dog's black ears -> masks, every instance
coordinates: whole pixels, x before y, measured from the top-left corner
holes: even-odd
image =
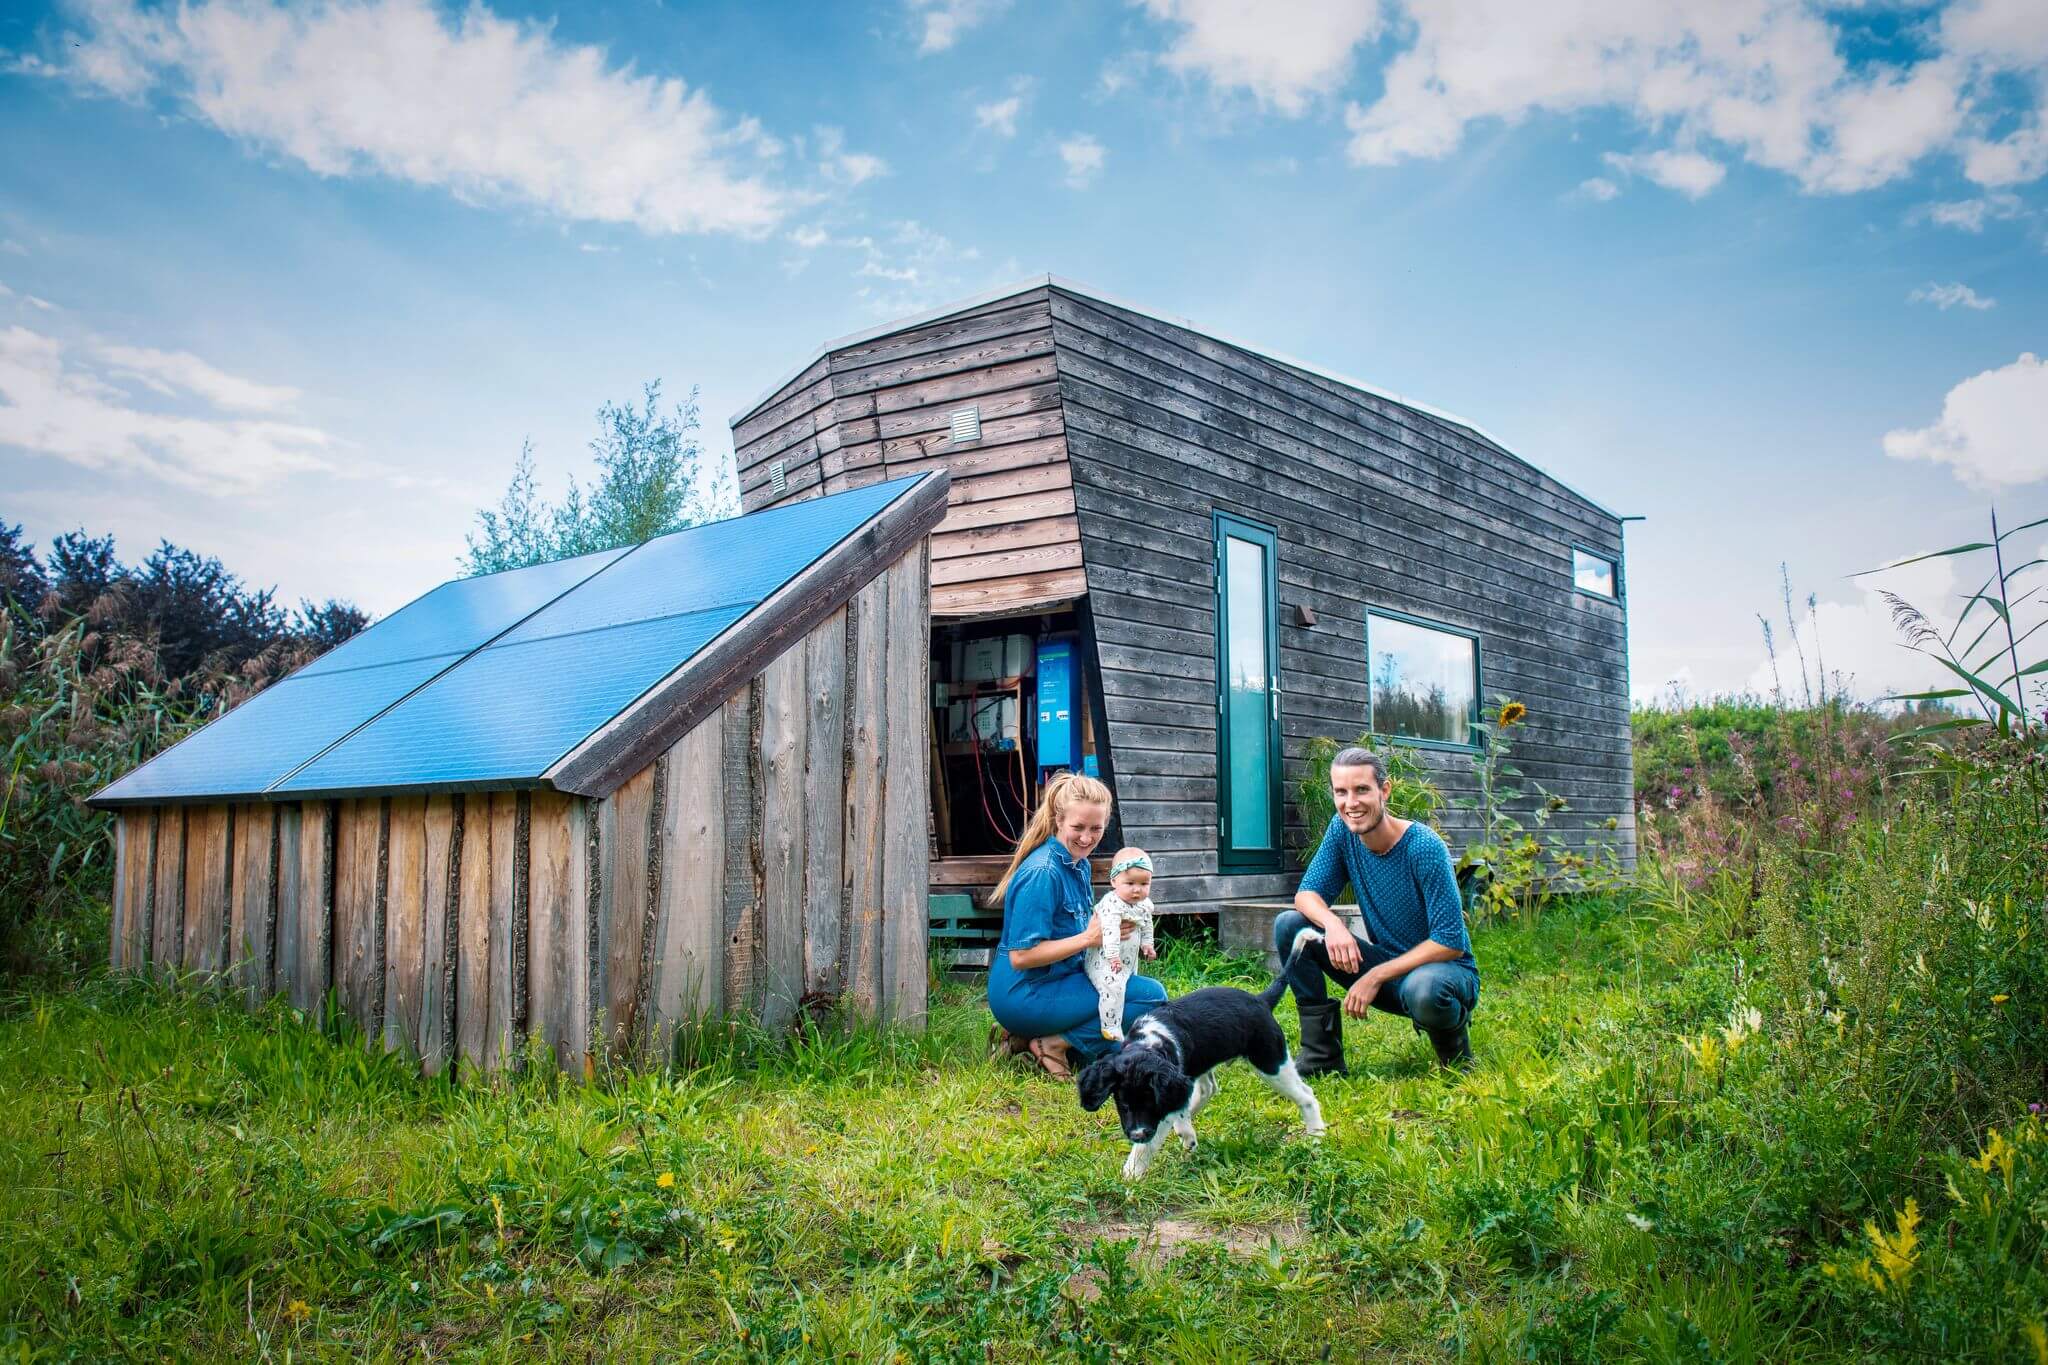
[[[1176,1068],[1163,1067],[1149,1073],[1146,1078],[1158,1111],[1162,1115],[1178,1112],[1188,1104],[1192,1096],[1192,1082]]]
[[[1094,1112],[1102,1106],[1111,1094],[1113,1087],[1113,1062],[1115,1054],[1089,1063],[1078,1075],[1077,1084],[1081,1107],[1087,1112]]]

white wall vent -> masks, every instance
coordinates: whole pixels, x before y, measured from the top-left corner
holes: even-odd
[[[784,460],[778,459],[771,463],[770,470],[773,494],[779,496],[787,491],[786,464]]]
[[[978,441],[981,436],[980,420],[978,406],[971,406],[953,412],[950,416],[951,440],[953,444],[963,444]]]

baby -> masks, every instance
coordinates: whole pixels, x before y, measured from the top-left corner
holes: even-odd
[[[1155,958],[1152,903],[1148,895],[1154,869],[1148,854],[1136,847],[1126,847],[1115,853],[1111,869],[1111,888],[1096,905],[1092,913],[1102,929],[1101,945],[1085,950],[1084,971],[1099,995],[1099,1019],[1103,1038],[1118,1041],[1123,1040],[1122,1015],[1130,973],[1127,957],[1129,950],[1121,931],[1126,920],[1138,926],[1132,940],[1144,958]]]

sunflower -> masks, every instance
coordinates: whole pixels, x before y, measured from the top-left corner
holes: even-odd
[[[1509,727],[1520,722],[1526,717],[1527,707],[1519,701],[1509,701],[1502,706],[1497,720],[1502,727]]]

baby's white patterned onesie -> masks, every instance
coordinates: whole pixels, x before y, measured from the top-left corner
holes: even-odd
[[[1103,1038],[1114,1040],[1123,1039],[1122,1018],[1128,980],[1133,974],[1130,963],[1139,947],[1153,948],[1153,904],[1149,898],[1129,905],[1112,888],[1097,904],[1092,913],[1102,926],[1102,944],[1084,951],[1084,970],[1099,996],[1099,1019]],[[1127,921],[1137,924],[1137,931],[1128,941],[1122,937],[1122,925]]]

